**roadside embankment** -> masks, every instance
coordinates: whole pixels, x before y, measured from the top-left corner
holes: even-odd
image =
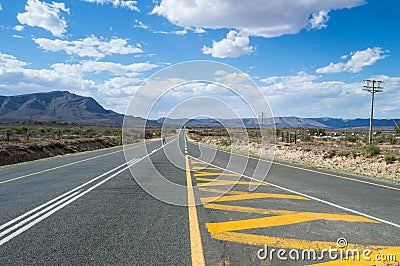
[[[400,145],[380,145],[381,153],[377,155],[369,157],[362,154],[363,147],[359,144],[355,144],[350,147],[329,144],[323,143],[313,143],[312,145],[302,146],[293,144],[279,143],[276,145],[274,153],[276,159],[306,165],[317,168],[321,168],[330,169],[338,171],[367,176],[376,177],[394,180],[400,182],[400,160],[398,159],[398,151]],[[251,142],[247,145],[243,145],[235,143],[227,146],[220,145],[226,142],[221,141],[221,137],[203,137],[195,140],[204,144],[228,150],[232,149],[239,152],[249,152],[253,154],[260,154],[267,148],[257,143]],[[391,159],[387,157],[388,151],[397,155]]]
[[[4,142],[0,144],[0,166],[19,163],[29,161],[61,155],[106,148],[120,145],[120,138],[111,136],[106,137],[84,138],[74,139],[41,141],[33,143],[8,143]]]

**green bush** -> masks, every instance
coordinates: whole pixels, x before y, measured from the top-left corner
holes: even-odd
[[[400,134],[400,125],[396,125],[395,128],[395,132],[396,134]]]
[[[61,131],[61,133],[66,134],[70,134],[72,131],[72,129],[68,128],[63,128]]]
[[[353,150],[351,153],[353,157],[354,158],[355,158],[359,155],[357,151]]]
[[[370,158],[380,154],[380,149],[377,145],[373,144],[369,144],[371,145],[367,145],[364,149],[362,153],[365,157]]]
[[[396,156],[395,154],[391,154],[389,153],[384,155],[384,160],[387,162],[385,163],[390,163],[396,161]]]
[[[317,128],[310,128],[309,127],[308,132],[311,136],[316,135],[320,136],[324,136],[326,135],[326,131],[325,129]]]

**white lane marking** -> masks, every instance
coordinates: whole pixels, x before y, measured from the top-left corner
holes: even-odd
[[[123,148],[121,150],[117,150],[112,152],[106,153],[83,159],[77,161],[73,161],[69,163],[61,165],[51,168],[44,169],[36,172],[25,174],[25,175],[7,179],[5,180],[1,180],[0,183],[1,184],[7,183],[13,181],[19,180],[23,178],[30,177],[34,175],[36,175],[48,172],[61,169],[62,168],[75,165],[81,163],[111,155],[119,152],[123,152],[129,150],[140,147],[142,145],[146,145],[146,143],[137,143],[133,144],[128,144],[124,146],[120,146]],[[86,153],[97,152],[102,150],[93,150],[95,151],[91,151],[74,154],[69,154],[72,156],[79,156]],[[49,157],[51,158],[46,158],[37,160],[38,163],[42,160],[50,160],[55,159],[61,157]],[[118,148],[118,146],[110,148],[102,149],[104,151],[111,149]],[[20,164],[34,163],[37,161],[31,161],[29,162],[24,162]],[[153,140],[148,142],[147,143],[155,142],[157,140]],[[4,167],[12,166],[14,165],[8,165]],[[125,146],[133,146],[129,148]]]
[[[231,173],[237,174],[248,179],[266,184],[273,187],[292,193],[298,195],[323,203],[343,210],[356,214],[387,224],[395,227],[400,228],[400,225],[380,218],[361,212],[342,206],[328,201],[324,200],[299,192],[290,189],[264,181],[259,180],[255,178],[242,174],[226,169],[210,163],[204,161],[189,155],[187,155],[191,158],[199,161],[209,165],[220,169]]]
[[[25,217],[54,202],[66,196],[71,193],[72,193],[97,180],[124,166],[127,163],[125,163],[121,165],[112,169],[105,173],[91,180],[90,180],[83,184],[49,201],[41,205],[22,215],[17,217],[14,219],[0,226],[0,230],[1,230],[6,227]]]
[[[32,220],[44,213],[48,211],[66,201],[80,193],[81,192],[80,190],[73,193],[59,201],[58,201],[44,209],[39,212],[35,213],[34,215],[30,216],[26,219],[25,219],[11,227],[1,232],[0,233],[0,237],[2,237],[10,232]]]
[[[133,165],[129,165],[120,170],[107,178],[98,183],[81,193],[72,198],[41,216],[31,222],[20,228],[11,234],[4,238],[0,240],[0,246],[27,230],[29,229],[36,224],[45,219],[59,210],[70,204],[84,195],[88,193],[94,189],[108,181],[112,178],[124,171],[132,166]],[[141,160],[146,157],[144,157],[139,160],[137,160],[137,162]]]
[[[103,184],[122,172],[128,169],[137,163],[153,154],[150,153],[138,159],[136,158],[117,167],[83,184],[44,204],[0,226],[0,230],[5,228],[21,219],[50,204],[60,199],[62,200],[46,208],[46,214],[43,209],[40,213],[45,213],[37,218],[11,234],[4,238],[0,240],[0,246],[12,239],[20,234],[64,207],[68,205],[99,186]],[[81,191],[75,192],[77,190],[122,167],[126,166],[105,179],[82,192]],[[27,219],[17,224],[22,225],[33,219],[29,217]],[[12,230],[6,229],[7,233],[2,234],[2,236],[17,228],[16,224]],[[61,198],[72,193],[74,193],[66,198],[70,199],[67,201]],[[162,146],[159,148],[153,151],[158,151],[164,148]],[[167,145],[173,142],[177,137],[175,137],[172,141],[165,145]],[[33,218],[37,217],[36,213]],[[60,205],[58,204],[63,203]]]

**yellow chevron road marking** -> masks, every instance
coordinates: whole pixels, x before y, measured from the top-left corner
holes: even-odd
[[[306,212],[299,212],[297,213],[284,215],[242,220],[224,222],[210,223],[205,223],[210,233],[213,232],[217,232],[234,231],[251,229],[260,228],[280,226],[312,221],[317,220],[345,221],[352,222],[362,222],[379,223],[375,221],[361,216],[342,214],[316,213]]]
[[[199,188],[200,191],[207,192],[223,194],[240,195],[247,194],[249,193],[247,192],[233,190],[227,191],[217,189],[205,188]]]
[[[207,166],[208,165],[202,162],[191,160],[191,162],[189,163],[199,165],[203,165]]]
[[[214,239],[251,245],[265,245],[277,248],[304,250],[315,250],[317,253],[330,248],[337,248],[337,242],[304,240],[287,238],[274,237],[235,232],[241,230],[247,230],[261,228],[268,228],[321,220],[368,223],[380,223],[376,221],[359,215],[304,212],[281,210],[275,210],[211,203],[208,202],[220,202],[270,198],[305,200],[310,200],[301,196],[295,195],[260,193],[251,193],[233,190],[226,192],[219,189],[207,188],[213,186],[238,185],[248,185],[252,182],[237,181],[233,180],[222,180],[210,178],[201,178],[201,176],[219,176],[225,174],[214,172],[207,172],[202,170],[219,170],[213,166],[203,168],[194,165],[193,170],[201,170],[195,173],[196,181],[203,181],[208,183],[198,183],[199,191],[221,194],[220,196],[208,197],[201,198],[204,207],[209,209],[270,215],[266,217],[232,221],[210,223],[206,223],[206,227]],[[400,258],[400,247],[370,245],[348,244],[344,250],[357,250],[362,254],[364,250],[371,250],[369,257],[372,259],[367,259],[361,256],[356,258],[351,252],[347,258],[315,264],[323,266],[332,266],[347,265],[351,266],[362,265],[369,266],[374,265],[379,266],[394,265],[387,262],[396,262],[394,261],[380,261],[374,258],[382,254],[393,255],[391,258],[395,260]],[[228,176],[240,176],[236,174],[226,174]],[[261,182],[260,185],[266,185]]]
[[[320,251],[327,250],[330,248],[337,248],[337,243],[335,242],[318,241],[302,240],[296,239],[275,237],[233,232],[212,232],[211,235],[214,238],[219,240],[252,245],[275,247],[285,249],[310,250]],[[392,246],[364,245],[352,244],[348,244],[344,250],[358,250],[360,253],[360,260],[351,257],[346,260],[338,260],[317,264],[316,265],[330,266],[349,265],[353,266],[360,265],[366,265],[370,266],[375,265],[388,265],[388,261],[385,262],[374,260],[379,254],[394,254],[400,257],[400,247]],[[362,253],[368,249],[372,251],[369,255],[370,260],[363,258]]]
[[[201,198],[201,203],[216,202],[233,201],[244,200],[258,199],[267,198],[288,199],[305,200],[309,200],[309,199],[302,196],[294,195],[283,194],[267,193],[246,193],[248,194],[238,195],[229,196],[211,197],[207,197]]]
[[[192,169],[195,170],[221,170],[221,169],[214,167],[205,167],[197,166],[193,166]]]
[[[204,176],[240,176],[237,174],[226,173],[206,172],[199,172],[194,174],[195,177]]]
[[[236,185],[245,185],[254,184],[254,181],[253,183],[246,181],[225,180],[203,178],[196,178],[197,181],[208,181],[210,182],[201,183],[197,183],[198,188],[199,187],[208,186],[217,186]],[[258,185],[263,186],[268,186],[267,184],[261,183]]]

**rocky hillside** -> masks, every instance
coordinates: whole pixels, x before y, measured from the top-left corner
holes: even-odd
[[[90,97],[85,97],[74,94],[67,91],[51,91],[53,92],[38,93],[12,96],[0,96],[0,120],[2,123],[13,122],[30,122],[28,121],[41,122],[74,123],[90,125],[122,125],[124,117],[124,115],[117,113],[113,111],[104,109],[97,101]],[[147,122],[144,118],[129,117],[131,120],[140,124]],[[149,122],[153,126],[159,125],[154,122]]]

